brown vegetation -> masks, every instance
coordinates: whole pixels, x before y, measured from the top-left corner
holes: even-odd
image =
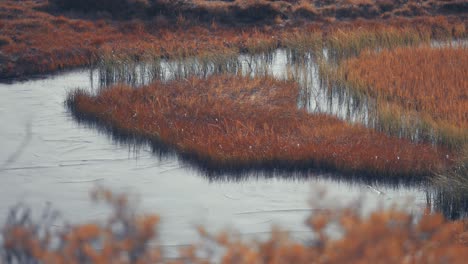
[[[250,79],[236,76],[220,75],[202,79],[190,78],[165,84],[158,82],[146,87],[135,89],[124,86],[118,86],[102,90],[96,97],[77,90],[69,96],[68,103],[75,115],[81,118],[93,119],[127,133],[140,135],[155,141],[160,141],[193,158],[209,168],[222,168],[229,169],[257,167],[264,168],[329,168],[345,172],[357,172],[365,174],[400,175],[427,175],[435,171],[446,169],[451,163],[452,154],[441,148],[436,149],[426,144],[413,144],[406,140],[392,138],[357,125],[350,125],[333,117],[321,114],[311,115],[304,110],[297,110],[298,84],[263,78]]]
[[[158,12],[153,16],[144,16],[128,20],[112,20],[108,16],[96,14],[91,15],[56,10],[51,12],[45,0],[35,1],[30,0],[20,1],[6,0],[0,2],[0,78],[17,77],[40,73],[47,73],[66,68],[88,65],[107,55],[129,57],[141,60],[144,56],[161,57],[206,56],[206,54],[235,54],[241,52],[257,52],[289,45],[293,46],[304,45],[301,41],[308,38],[323,35],[325,39],[333,40],[334,33],[339,29],[347,30],[358,29],[379,32],[388,28],[394,31],[403,28],[409,28],[418,33],[432,37],[448,36],[463,37],[466,30],[464,19],[460,18],[425,17],[410,19],[394,19],[383,22],[379,21],[365,21],[333,22],[327,21],[305,24],[286,23],[287,19],[277,15],[271,23],[260,25],[250,25],[231,27],[211,19],[207,23],[201,24],[188,16]],[[315,17],[314,7],[307,2],[261,1],[273,5],[294,5],[294,10],[302,17]],[[197,1],[201,5],[213,7],[235,4],[246,10],[250,10],[250,1],[223,2],[219,1]],[[160,4],[177,3],[194,7],[183,1],[156,1]],[[142,3],[142,1],[121,1],[131,3]],[[83,1],[74,1],[79,4]]]
[[[198,229],[202,238],[210,242],[205,247],[193,245],[181,250],[179,259],[165,260],[159,248],[149,246],[150,240],[156,238],[154,227],[159,218],[153,215],[140,216],[136,214],[124,195],[117,195],[105,190],[96,190],[94,197],[105,200],[114,208],[114,212],[105,224],[85,223],[63,228],[53,228],[54,218],[49,211],[42,220],[33,219],[27,208],[19,207],[12,209],[7,222],[2,228],[3,242],[0,248],[0,261],[11,263],[97,263],[226,263],[387,263],[465,263],[468,256],[468,223],[464,220],[452,222],[444,219],[441,215],[428,213],[418,218],[405,212],[394,209],[377,211],[364,218],[357,209],[333,209],[315,212],[305,223],[314,232],[307,244],[291,240],[285,232],[273,229],[270,240],[260,242],[246,242],[235,236],[224,233],[216,236],[210,235],[202,228]],[[342,230],[343,237],[336,239],[330,238],[326,230],[330,225]],[[217,247],[224,249],[218,258],[212,255]],[[114,228],[117,224],[122,224],[122,230]]]
[[[223,256],[222,263],[407,263],[438,263],[446,261],[453,263],[464,263],[467,256],[466,246],[466,225],[462,221],[454,222],[446,222],[442,216],[427,214],[415,222],[413,217],[407,213],[396,210],[380,211],[373,213],[367,218],[362,218],[354,210],[343,210],[335,212],[320,213],[311,216],[307,223],[312,230],[318,235],[318,239],[314,241],[308,246],[289,240],[287,236],[278,232],[273,232],[271,240],[249,244],[235,239],[230,239],[225,236],[220,236],[214,240],[226,247],[227,252]],[[327,236],[325,230],[327,226],[336,223],[344,232],[343,238],[337,240],[331,239]]]
[[[62,9],[89,12],[100,12],[105,11],[114,16],[120,17],[151,16],[157,14],[163,14],[170,17],[182,15],[190,19],[196,19],[203,22],[217,21],[230,24],[258,22],[269,23],[278,18],[285,20],[310,19],[315,20],[346,19],[367,18],[365,19],[386,18],[400,16],[409,17],[425,15],[452,14],[467,14],[468,7],[464,1],[456,0],[447,0],[443,1],[429,0],[424,1],[418,0],[403,1],[397,0],[333,0],[329,1],[315,0],[289,0],[284,1],[272,0],[188,0],[181,1],[159,0],[118,0],[114,1],[104,0],[91,1],[87,0],[50,0],[52,4]]]
[[[159,263],[161,259],[161,252],[156,248],[149,248],[148,243],[157,236],[155,228],[160,219],[155,215],[138,215],[129,203],[126,195],[117,195],[103,189],[97,189],[91,193],[95,202],[103,201],[112,207],[113,211],[103,226],[96,223],[87,223],[76,225],[66,225],[65,227],[55,228],[58,220],[58,212],[48,208],[43,212],[43,217],[37,220],[33,219],[29,208],[22,206],[17,206],[11,209],[5,225],[1,229],[3,240],[0,250],[0,263],[49,263],[54,264],[77,263]]]
[[[426,133],[425,137],[436,136],[439,142],[461,148],[468,143],[468,49],[464,47],[448,47],[434,48],[426,46],[417,48],[400,48],[378,52],[366,52],[355,58],[349,60],[343,65],[344,77],[351,86],[367,96],[377,99],[378,111],[381,121],[390,126],[387,130],[393,129],[397,131],[404,127],[408,127],[413,130],[417,129]],[[406,116],[406,122],[400,120]]]

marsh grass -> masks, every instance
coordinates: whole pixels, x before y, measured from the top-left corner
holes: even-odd
[[[359,93],[377,100],[377,117],[379,124],[379,129],[388,133],[405,136],[415,135],[416,138],[460,149],[468,142],[466,109],[468,109],[467,92],[468,83],[466,70],[468,63],[467,48],[462,46],[433,48],[426,46],[415,48],[398,48],[392,51],[386,50],[377,53],[370,51],[356,58],[349,60],[341,66],[341,73],[337,73],[338,78],[347,85]]]
[[[104,67],[116,77],[126,75],[121,71],[127,69],[128,74],[133,74],[135,62],[142,64],[156,63],[152,65],[158,69],[157,60],[179,61],[172,71],[178,74],[177,78],[184,78],[191,75],[204,76],[217,73],[228,72],[233,73],[246,72],[235,58],[242,56],[246,57],[264,54],[266,58],[275,52],[278,48],[288,50],[288,62],[297,64],[307,62],[311,57],[316,60],[324,60],[330,67],[344,59],[359,55],[363,50],[370,49],[376,50],[391,49],[401,46],[416,46],[436,40],[448,39],[456,33],[449,32],[459,24],[449,24],[444,18],[438,17],[411,23],[402,21],[384,25],[380,23],[338,25],[326,30],[310,25],[300,30],[296,28],[275,30],[271,28],[227,29],[212,25],[213,34],[199,27],[193,27],[189,33],[177,29],[180,35],[189,36],[187,40],[179,41],[176,35],[166,32],[162,35],[165,43],[172,43],[172,45],[164,45],[158,40],[154,40],[153,44],[139,43],[138,48],[131,47],[123,43],[117,49],[108,47],[100,49],[96,67],[100,68]],[[260,73],[258,66],[256,75]],[[125,77],[120,79],[125,82]],[[251,65],[243,65],[248,66],[252,69]]]
[[[310,115],[303,109],[297,109],[298,85],[290,81],[277,81],[267,77],[250,78],[226,75],[217,75],[206,78],[198,79],[193,77],[166,83],[156,82],[148,86],[136,89],[121,85],[101,90],[95,97],[80,90],[71,94],[67,102],[74,115],[80,115],[85,118],[94,119],[122,131],[161,141],[175,149],[183,155],[187,155],[211,168],[310,168],[330,169],[352,174],[356,173],[401,176],[429,175],[433,172],[449,168],[452,161],[445,156],[453,154],[441,148],[437,149],[425,144],[412,144],[403,139],[392,138],[357,125],[349,125],[333,117],[322,114]]]

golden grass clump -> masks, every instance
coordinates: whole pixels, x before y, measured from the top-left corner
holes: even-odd
[[[425,133],[426,138],[436,137],[437,141],[447,145],[461,147],[468,142],[468,49],[462,46],[433,48],[428,46],[414,48],[400,48],[378,52],[367,52],[356,58],[351,59],[342,65],[344,77],[351,86],[368,96],[377,99],[378,111],[383,126],[393,123],[390,127],[398,131],[407,125],[410,129]],[[402,116],[411,122],[400,121]]]
[[[332,169],[352,173],[394,175],[425,175],[450,167],[452,154],[443,148],[434,148],[428,144],[415,144],[403,139],[393,138],[358,125],[350,125],[333,117],[322,114],[311,114],[297,108],[298,88],[296,83],[263,78],[252,79],[244,77],[225,75],[220,75],[201,79],[192,78],[166,83],[156,82],[143,88],[135,89],[121,85],[102,90],[95,97],[79,90],[71,94],[68,99],[68,105],[76,117],[87,120],[93,120],[129,134],[135,134],[171,146],[179,152],[196,160],[209,168],[222,169],[250,168],[254,167],[267,168],[307,168]]]

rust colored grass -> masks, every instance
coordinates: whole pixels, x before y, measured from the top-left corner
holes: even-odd
[[[425,130],[435,130],[434,133],[439,139],[443,143],[460,147],[468,142],[468,49],[464,47],[446,47],[440,48],[420,47],[418,48],[398,48],[394,50],[386,50],[378,53],[368,52],[346,62],[343,67],[346,80],[352,84],[350,85],[363,93],[378,100],[379,112],[384,122],[396,122],[395,126],[410,125],[397,122],[400,116],[407,116],[421,120],[415,123],[426,127]]]
[[[80,91],[72,93],[67,102],[76,116],[87,119],[93,119],[127,133],[134,134],[165,143],[184,155],[188,155],[209,168],[221,169],[252,168],[325,168],[354,173],[392,175],[427,175],[434,171],[442,170],[450,166],[451,160],[446,158],[452,154],[442,149],[436,149],[426,144],[413,144],[406,140],[389,137],[362,127],[350,125],[333,117],[319,114],[311,115],[304,110],[298,110],[296,103],[298,92],[297,84],[264,78],[251,79],[237,76],[222,75],[201,79],[191,78],[187,80],[175,81],[165,84],[157,82],[141,89],[134,89],[124,86],[117,86],[103,90],[95,97]]]

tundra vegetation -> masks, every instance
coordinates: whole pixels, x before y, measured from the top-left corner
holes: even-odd
[[[303,20],[293,15],[272,21],[265,20],[261,23],[243,23],[231,18],[232,24],[214,19],[215,13],[207,12],[208,19],[203,20],[201,15],[191,17],[182,11],[182,6],[196,10],[201,6],[217,6],[221,9],[232,10],[224,6],[237,5],[250,12],[257,19],[256,13],[264,14],[268,12],[256,12],[257,5],[286,5],[288,10],[305,5],[313,5],[319,8],[326,8],[318,2],[296,1],[139,1],[117,1],[111,5],[107,5],[108,1],[64,1],[28,0],[22,1],[4,0],[0,4],[0,78],[24,77],[33,74],[42,74],[73,67],[93,65],[99,62],[104,58],[144,60],[151,58],[177,58],[195,56],[210,57],[225,56],[226,54],[255,53],[267,51],[283,46],[290,46],[296,49],[305,48],[310,44],[329,43],[345,52],[347,46],[360,47],[371,44],[373,35],[389,31],[388,35],[381,39],[392,45],[402,37],[398,32],[404,30],[406,38],[438,38],[463,37],[466,33],[466,23],[463,14],[444,13],[438,6],[452,4],[467,5],[456,1],[438,1],[430,15],[397,15],[385,20],[379,19],[343,19],[332,12],[329,19],[324,20],[311,18]],[[134,12],[135,16],[122,15],[114,18],[112,9]],[[344,4],[345,1],[328,1],[330,6],[356,6],[356,4]],[[395,7],[412,3],[415,1],[394,1]],[[139,15],[141,8],[155,9],[147,15]],[[129,5],[126,9],[119,7]],[[227,15],[220,16],[229,19]]]
[[[97,68],[108,83],[133,80],[138,66],[144,63],[151,70],[153,82],[137,89],[128,83],[113,84],[94,93],[77,89],[68,96],[66,104],[77,119],[99,125],[126,135],[142,137],[168,149],[206,169],[231,171],[255,169],[330,170],[347,175],[364,175],[375,177],[432,179],[442,190],[439,201],[454,199],[465,206],[468,182],[467,165],[468,54],[463,42],[467,35],[467,2],[458,0],[396,1],[379,0],[295,1],[240,0],[230,1],[103,0],[93,1],[27,0],[23,1],[5,0],[0,3],[0,79],[18,78],[82,66]],[[257,263],[311,262],[334,263],[347,261],[412,262],[425,263],[447,261],[453,263],[463,263],[467,256],[466,224],[462,221],[448,222],[439,214],[426,214],[419,219],[398,210],[377,212],[365,219],[352,209],[313,214],[307,223],[317,235],[311,244],[300,244],[275,231],[269,241],[248,243],[227,235],[211,236],[202,231],[203,237],[224,247],[222,262]],[[151,227],[159,221],[156,216],[140,217],[131,212],[124,197],[101,190],[95,195],[107,201],[116,209],[107,226],[88,224],[68,227],[56,234],[53,246],[48,224],[45,228],[15,208],[3,229],[3,256],[7,261],[64,263],[69,261],[102,263],[111,260],[125,263],[162,261],[160,250],[146,246],[155,234]],[[348,91],[357,101],[370,100],[370,124],[354,124],[323,113],[311,113],[296,106],[301,91],[296,79],[278,80],[264,76],[243,76],[235,71],[238,55],[269,54],[279,48],[285,48],[295,60],[306,60],[310,54],[318,63],[321,82],[327,89]],[[197,62],[205,74],[193,76],[181,74],[192,66],[188,62],[175,80],[161,80],[161,63],[166,60]],[[181,253],[181,261],[205,262],[197,253],[199,248],[193,246]],[[342,239],[329,239],[324,230],[329,224],[338,224],[344,231]],[[115,235],[112,225],[117,222],[123,223],[125,236]]]

